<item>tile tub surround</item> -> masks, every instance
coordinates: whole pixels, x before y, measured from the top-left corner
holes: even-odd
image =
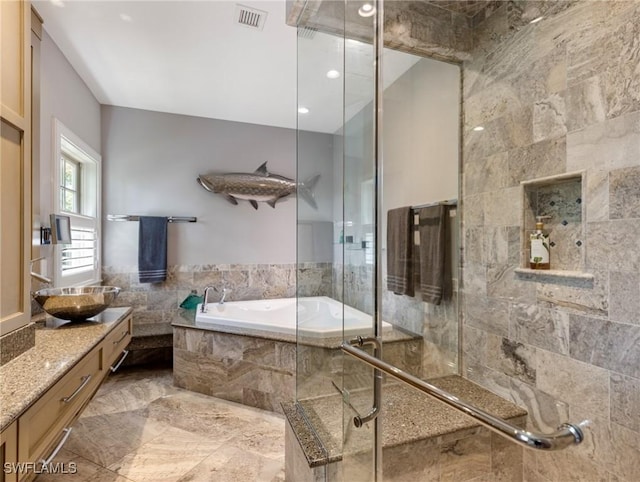
[[[308,263],[299,264],[228,264],[206,265],[175,265],[168,268],[167,281],[160,283],[139,283],[137,266],[103,266],[103,284],[121,287],[121,291],[113,306],[133,306],[133,339],[127,365],[139,364],[170,359],[171,337],[171,322],[184,311],[178,305],[195,289],[201,296],[206,286],[225,287],[232,290],[227,296],[228,301],[291,297],[296,295],[296,289],[304,296],[320,296],[331,292],[331,265],[327,263]],[[215,301],[220,294],[211,292],[211,301]]]
[[[77,463],[76,475],[42,474],[35,482],[53,482],[65,480],[113,482],[186,481],[263,482],[282,482],[284,478],[284,421],[281,416],[173,387],[171,369],[125,369],[109,376],[73,427],[73,431],[65,446],[53,462]]]
[[[174,318],[174,334],[173,361],[174,379],[176,386],[266,410],[281,412],[281,403],[293,400],[297,390],[298,397],[312,397],[336,392],[331,382],[342,383],[342,355],[339,349],[340,339],[313,340],[315,345],[305,343],[297,345],[295,336],[254,330],[228,328],[228,332],[197,327],[193,318],[196,313],[184,313]],[[394,330],[385,336],[386,357],[403,369],[416,371],[420,366],[421,345],[416,345],[416,337]],[[367,369],[363,364],[361,372],[348,373],[355,384],[361,376],[366,377]]]
[[[64,326],[57,328],[48,328],[42,324],[38,325],[35,334],[35,346],[15,359],[0,367],[0,429],[4,429],[25,410],[110,332],[114,325],[130,313],[131,308],[108,308],[93,321],[78,323],[68,323],[58,320]],[[56,322],[52,317],[46,317],[47,322]]]
[[[203,330],[174,327],[174,346],[173,350],[174,384],[179,387],[251,406],[273,411],[277,411],[282,400],[293,400],[295,392],[295,344],[267,339]]]
[[[513,482],[522,480],[522,448],[483,428],[470,418],[407,386],[391,383],[384,386],[384,403],[381,415],[383,426],[383,467],[384,479],[393,481],[440,480],[503,480]],[[339,416],[332,427],[323,426],[320,419],[327,420],[326,416],[309,420],[315,429],[311,432],[300,407],[293,404],[284,404],[284,411],[288,421],[285,442],[287,448],[285,465],[287,477],[297,481],[312,480],[323,473],[338,474],[337,478],[327,479],[339,481],[341,472],[342,420]],[[433,380],[433,383],[490,412],[521,426],[525,423],[526,411],[475,384],[455,375]],[[329,412],[342,414],[343,404],[339,395],[304,402],[317,405],[312,413]],[[331,432],[336,439],[331,447],[318,441],[318,429]],[[350,460],[357,460],[359,449],[352,442],[348,446]],[[369,399],[369,393],[362,395]],[[328,439],[325,433],[321,438]],[[309,412],[306,406],[303,412]]]
[[[255,264],[177,265],[169,266],[167,281],[160,283],[139,283],[137,266],[103,266],[103,284],[121,287],[122,290],[114,303],[115,306],[131,306],[133,310],[133,326],[145,324],[170,324],[176,314],[180,311],[179,304],[195,289],[201,296],[206,286],[232,289],[226,298],[230,301],[241,300],[282,298],[296,296],[296,288],[301,296],[314,296],[331,295],[331,263],[303,263],[298,266],[294,264]],[[212,302],[219,295],[214,292]]]
[[[640,122],[640,1],[602,1],[505,2],[474,28],[479,42],[464,66],[463,98],[465,115],[462,175],[463,253],[463,375],[527,409],[531,427],[550,431],[563,421],[592,420],[583,445],[556,453],[524,453],[524,472],[526,481],[636,481],[638,477],[640,426],[638,392],[640,377],[640,251],[638,244],[640,225]],[[583,197],[586,227],[584,271],[595,275],[591,284],[575,280],[515,276],[514,270],[521,267],[519,232],[522,214],[520,181],[584,170]],[[542,14],[545,19],[531,26],[528,21]],[[473,132],[472,127],[482,124],[483,132]]]

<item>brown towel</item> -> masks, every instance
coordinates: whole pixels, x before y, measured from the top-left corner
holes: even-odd
[[[413,213],[412,208],[408,206],[394,209],[388,211],[387,220],[387,289],[399,295],[414,296],[413,265],[413,249],[414,241],[413,234],[414,230]]]
[[[438,305],[444,297],[448,296],[451,283],[451,278],[446,261],[448,251],[446,227],[446,216],[449,209],[443,205],[438,205],[419,209],[419,225],[420,245],[419,249],[420,263],[420,289],[423,301]]]

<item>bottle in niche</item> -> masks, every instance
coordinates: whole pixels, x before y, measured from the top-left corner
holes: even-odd
[[[551,217],[549,216],[536,216],[536,229],[530,236],[530,269],[550,269],[550,253],[549,234],[544,231],[544,227],[543,220]]]

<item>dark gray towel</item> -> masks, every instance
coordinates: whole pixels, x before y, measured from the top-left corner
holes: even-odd
[[[167,225],[168,221],[167,217],[162,217],[140,216],[139,221],[139,246],[138,259],[139,281],[142,283],[153,283],[165,281],[167,273]]]
[[[438,305],[444,297],[448,296],[451,276],[448,272],[446,260],[448,256],[448,251],[446,227],[446,216],[448,212],[447,206],[438,205],[419,209],[419,227],[420,245],[419,249],[420,265],[420,289],[423,301]]]
[[[413,211],[410,206],[388,210],[387,221],[387,289],[399,295],[414,296],[413,263],[414,229]]]

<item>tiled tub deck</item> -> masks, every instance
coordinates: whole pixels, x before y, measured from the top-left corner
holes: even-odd
[[[296,336],[292,335],[249,329],[226,327],[213,330],[197,325],[191,312],[174,318],[173,358],[174,382],[176,386],[263,409],[282,413],[282,402],[293,402],[296,391],[296,375],[298,382],[298,398],[303,393],[305,398],[336,394],[335,384],[342,386],[342,357],[339,347],[342,340],[337,338],[305,339],[296,348]],[[404,370],[420,370],[422,358],[422,339],[399,330],[395,329],[384,335],[386,359]],[[350,373],[350,377],[357,381],[361,375],[369,373],[364,364],[360,369]]]

